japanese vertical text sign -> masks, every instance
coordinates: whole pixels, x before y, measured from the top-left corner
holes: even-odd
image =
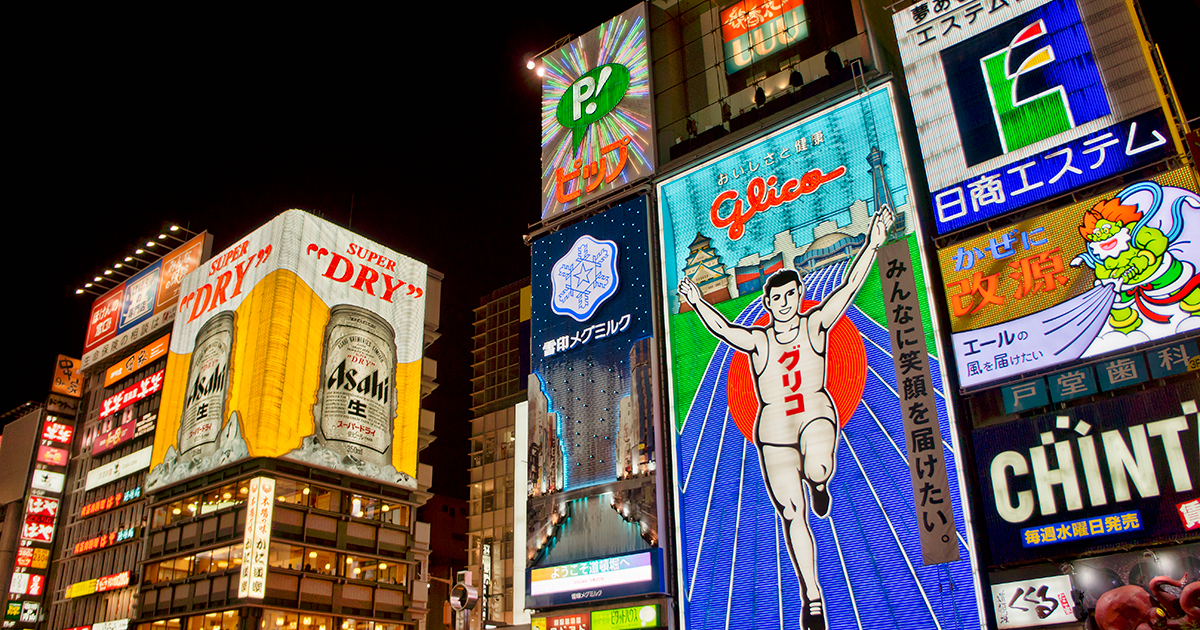
[[[1197,404],[1200,399],[1200,380],[1190,379],[1151,389],[974,431],[973,436],[986,527],[994,565],[1029,562],[1053,557],[1076,556],[1110,548],[1173,540],[1196,539],[1200,515],[1200,455],[1198,448]]]
[[[300,210],[289,210],[242,239],[184,279],[171,338],[151,465],[145,488],[151,492],[227,464],[251,457],[278,457],[415,489],[427,266]]]
[[[614,189],[651,175],[655,166],[651,112],[650,77],[645,4],[639,4],[540,59],[545,71],[542,86],[542,201],[541,218],[545,220],[598,199]]]
[[[610,557],[657,547],[660,536],[656,408],[648,202],[643,195],[540,239],[532,243],[531,308],[532,355],[529,388],[526,524],[528,565],[535,576],[547,573],[538,567],[579,563],[585,568],[603,565],[607,571]],[[653,581],[637,585],[647,589],[618,595],[616,588],[597,589],[580,583],[588,599],[660,592]],[[570,522],[589,524],[585,527],[571,527]],[[539,594],[531,581],[531,595]]]
[[[137,343],[147,335],[173,320],[180,291],[180,284],[186,275],[199,267],[201,261],[206,259],[211,247],[211,236],[206,231],[191,239],[95,300],[89,317],[81,368],[87,368],[127,346]],[[161,242],[158,247],[166,248]]]
[[[246,597],[262,599],[265,595],[266,574],[268,570],[268,554],[270,546],[273,514],[273,506],[275,499],[275,480],[267,477],[259,477],[251,480],[247,502],[247,513],[243,544],[242,564],[238,589],[238,597]]]
[[[1147,45],[1129,0],[1035,0],[954,3],[921,0],[893,16],[924,159],[938,233],[950,232],[1045,200],[1181,152],[1178,133],[1163,112],[1164,93],[1152,69]]]
[[[904,419],[905,441],[910,468],[916,512],[919,516],[921,545],[926,565],[960,560],[954,515],[947,500],[950,495],[939,421],[928,354],[911,256],[907,242],[898,241],[880,248],[878,270],[882,289],[886,302],[887,324],[891,344],[898,398]]]
[[[1200,329],[1200,196],[1190,168],[1184,167],[1083,201],[938,250],[951,324],[953,348],[961,386],[971,387],[1092,357]]]
[[[659,183],[671,422],[677,511],[681,618],[685,630],[726,629],[730,620],[755,620],[754,625],[811,628],[824,616],[828,629],[981,627],[983,599],[975,573],[954,424],[945,403],[944,361],[930,308],[927,269],[889,83],[814,115],[792,122],[727,153],[699,163]],[[902,382],[896,381],[885,289],[876,270],[877,248],[890,239],[907,248],[921,338],[928,349],[928,416],[949,485],[938,498],[952,529],[946,530],[961,560],[926,566],[922,543],[922,516],[914,507]]]

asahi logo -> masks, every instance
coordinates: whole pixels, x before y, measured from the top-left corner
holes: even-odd
[[[338,390],[353,391],[365,397],[373,398],[384,403],[389,402],[389,392],[391,388],[390,378],[386,376],[380,381],[378,369],[360,378],[360,372],[358,368],[350,364],[367,361],[357,356],[351,355],[342,360],[329,376],[326,387],[329,390]]]
[[[206,378],[203,373],[197,375],[190,392],[185,401],[185,407],[191,407],[209,395],[223,393],[226,386],[229,372],[228,367],[217,362],[216,369]]]

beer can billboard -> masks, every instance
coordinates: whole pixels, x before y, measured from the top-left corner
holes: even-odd
[[[873,628],[980,627],[983,615],[954,423],[945,403],[944,361],[929,304],[928,274],[889,83],[819,113],[792,123],[659,183],[665,312],[678,537],[681,620],[685,630],[727,629],[730,619],[753,619],[755,626],[814,627],[820,616],[831,630]],[[907,276],[909,289],[895,281]]]
[[[1130,0],[1046,0],[955,2],[921,0],[892,15],[928,176],[935,221],[939,234],[957,230],[1052,198],[1182,152],[1178,131],[1164,112],[1165,98]]]
[[[247,457],[281,457],[415,489],[427,266],[300,210],[286,211],[214,258],[183,281],[171,342],[147,490],[152,491]]]
[[[1114,352],[1200,330],[1200,194],[1191,168],[1183,167],[1078,202],[938,250],[952,332],[951,338],[961,387],[974,387]]]

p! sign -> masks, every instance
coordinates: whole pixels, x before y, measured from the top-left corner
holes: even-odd
[[[588,126],[602,118],[614,109],[625,95],[630,83],[630,74],[627,67],[618,63],[609,63],[587,72],[574,81],[559,102],[556,112],[557,119],[562,126],[572,130],[572,148],[577,151],[582,143]]]
[[[542,107],[542,215],[544,220],[586,204],[634,181],[650,176],[654,169],[654,157],[649,84],[649,61],[645,7],[639,4],[563,47],[541,57],[544,68]]]

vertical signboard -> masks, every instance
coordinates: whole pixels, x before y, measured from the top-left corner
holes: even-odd
[[[834,629],[890,627],[980,627],[982,599],[974,569],[953,420],[944,403],[943,358],[929,305],[928,275],[897,126],[891,85],[884,85],[679,173],[659,184],[672,438],[677,508],[681,618],[686,630],[727,628],[730,619],[754,619],[756,625]],[[890,241],[906,253],[916,305],[904,343],[923,339],[928,367],[927,398],[905,389],[902,355],[899,379],[889,327],[896,306],[913,306],[908,299],[888,306],[893,285],[882,286],[876,267],[879,247]],[[942,456],[930,472],[944,471],[947,487],[913,488],[918,463],[909,459],[912,439]],[[922,400],[930,434],[906,431],[907,408]],[[927,557],[921,538],[928,530],[940,532]],[[953,527],[939,531],[942,515]]]
[[[300,210],[289,210],[241,240],[183,279],[170,345],[147,491],[152,491],[247,457],[280,457],[415,489],[427,266]]]
[[[264,598],[273,513],[273,506],[275,499],[275,480],[265,477],[258,477],[250,481],[247,503],[247,515],[243,543],[243,560],[238,589],[240,598],[250,597],[256,599]]]
[[[146,335],[173,320],[183,277],[198,267],[206,257],[211,246],[211,235],[201,233],[101,296],[94,302],[89,317],[81,367],[85,369],[125,347],[138,342]]]
[[[960,385],[971,387],[1077,361],[1200,329],[1200,195],[1191,169],[1183,167],[982,235],[939,250],[938,257],[941,266]]]
[[[950,496],[943,445],[937,437],[943,434],[937,417],[934,385],[924,333],[926,326],[922,319],[912,260],[907,241],[899,240],[878,250],[878,272],[883,295],[897,387],[897,394],[904,419],[906,451],[909,463],[923,556],[925,565],[954,561],[960,559],[955,532],[954,514],[944,500]]]
[[[81,376],[79,372],[81,360],[59,354],[57,358],[51,388],[51,392],[79,399],[82,393]]]
[[[545,70],[542,89],[542,219],[546,220],[597,199],[617,188],[652,175],[655,165],[645,4],[640,3],[561,48],[540,58]]]
[[[617,555],[657,548],[659,540],[658,460],[656,446],[654,356],[649,254],[647,197],[639,197],[534,242],[532,280],[532,371],[529,388],[526,524],[526,564],[536,575],[539,567],[584,561],[584,572]],[[603,599],[614,595],[582,583],[574,599]]]
[[[61,506],[62,481],[69,459],[69,450],[75,427],[54,416],[43,415],[40,424],[40,436],[32,479],[25,500],[25,509],[19,527],[19,535],[9,591],[10,611],[13,604],[20,605],[22,612],[18,620],[6,619],[6,626],[33,624],[40,620],[40,610],[47,582],[49,558],[57,527],[57,519]],[[23,480],[30,480],[27,472],[22,475]]]
[[[949,3],[922,0],[893,16],[929,180],[936,225],[941,234],[1028,206],[1181,152],[1177,132],[1163,112],[1164,96],[1149,60],[1147,44],[1139,28],[1132,4],[1126,0],[1024,0],[1020,2]]]

